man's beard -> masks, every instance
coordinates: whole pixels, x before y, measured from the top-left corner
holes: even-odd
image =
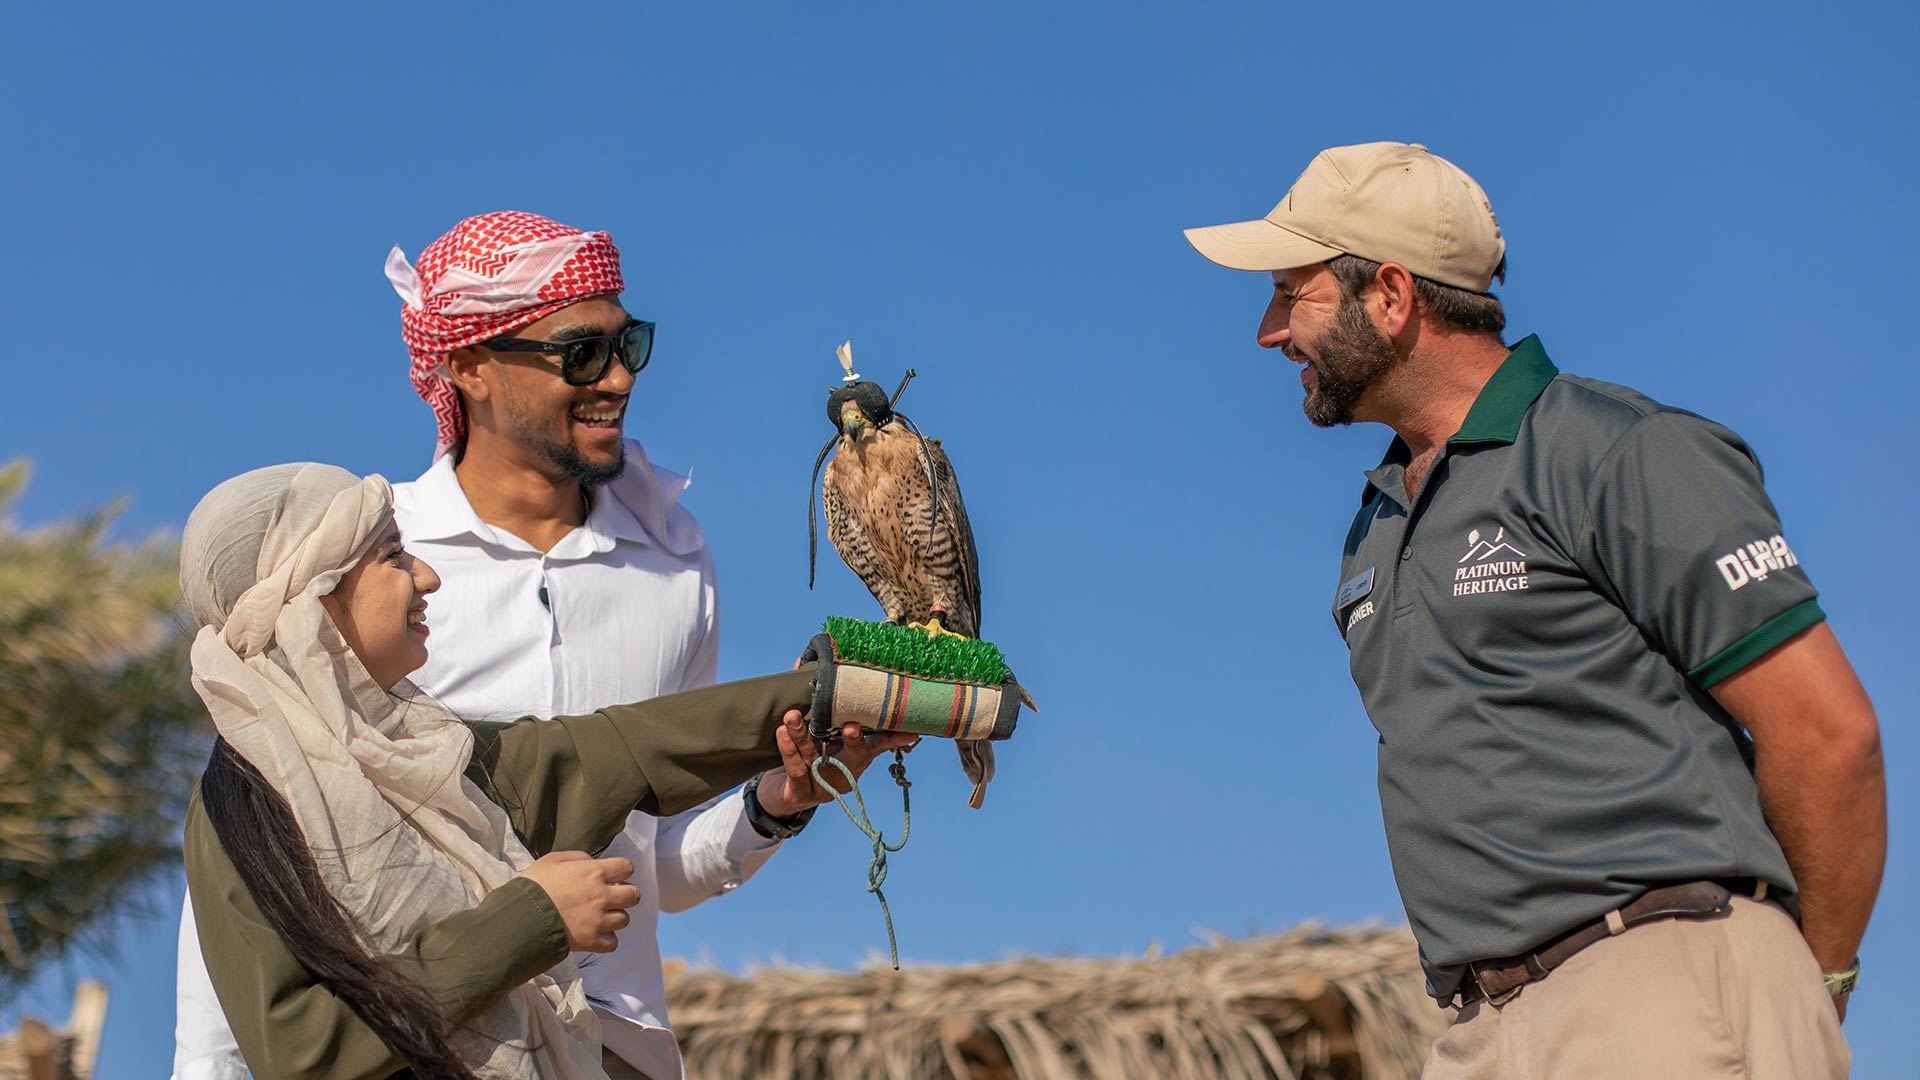
[[[1366,316],[1364,304],[1357,299],[1343,299],[1334,326],[1314,343],[1318,359],[1312,364],[1318,376],[1317,389],[1303,399],[1303,411],[1311,423],[1322,428],[1353,423],[1355,407],[1366,390],[1376,379],[1397,364],[1400,359],[1389,338],[1379,331]]]
[[[572,443],[561,443],[541,448],[548,459],[568,477],[588,486],[604,484],[615,480],[623,473],[625,465],[624,452],[617,454],[612,461],[604,464],[595,464],[586,460]]]
[[[544,458],[564,477],[588,486],[608,483],[622,475],[625,466],[624,447],[609,462],[598,464],[588,460],[575,445],[565,439],[556,439],[539,430],[519,401],[509,400],[502,403],[508,407],[509,422],[514,440]]]

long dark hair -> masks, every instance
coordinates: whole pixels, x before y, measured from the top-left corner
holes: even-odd
[[[338,901],[326,890],[306,839],[282,796],[223,739],[217,739],[201,784],[202,806],[234,868],[268,923],[300,964],[359,1015],[385,1044],[408,1061],[414,1076],[436,1080],[476,1080],[448,1043],[449,1023],[420,986],[365,951]]]

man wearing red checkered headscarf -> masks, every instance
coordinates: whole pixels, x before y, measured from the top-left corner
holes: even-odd
[[[575,302],[592,297],[617,295],[624,290],[618,251],[607,232],[583,232],[533,213],[504,211],[469,217],[421,251],[416,269],[397,245],[388,256],[385,272],[402,299],[402,336],[412,359],[411,382],[433,409],[438,422],[437,457],[463,441],[466,420],[446,364],[450,353],[517,330]]]
[[[395,248],[386,271],[405,304],[400,317],[414,385],[436,414],[438,435],[433,465],[415,481],[394,485],[394,512],[408,550],[435,568],[443,583],[428,603],[429,659],[411,678],[457,715],[470,720],[588,714],[601,706],[694,689],[716,680],[718,640],[714,567],[702,530],[680,499],[689,479],[650,463],[639,441],[623,437],[627,405],[651,343],[651,327],[626,312],[618,250],[606,232],[584,232],[530,213],[501,212],[465,219],[410,261]],[[742,792],[672,818],[635,814],[602,854],[629,857],[642,898],[614,952],[582,967],[582,979],[599,1015],[610,1076],[679,1077],[683,1066],[668,1019],[657,933],[658,917],[730,892],[750,878],[828,795],[815,788],[788,735],[782,738],[787,767],[767,773]],[[182,921],[175,1080],[240,1080],[246,1073],[207,980],[189,907]]]

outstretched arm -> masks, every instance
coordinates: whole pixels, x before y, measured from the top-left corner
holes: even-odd
[[[592,714],[544,721],[529,718],[491,731],[476,724],[475,758],[471,773],[487,795],[505,809],[517,833],[535,856],[556,850],[601,851],[621,829],[628,814],[636,810],[662,817],[688,810],[782,762],[774,733],[786,711],[806,709],[812,701],[812,666],[794,672],[732,682],[599,710]]]

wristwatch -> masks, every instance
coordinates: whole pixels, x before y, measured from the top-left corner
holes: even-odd
[[[789,817],[776,817],[767,812],[756,795],[761,776],[757,775],[746,783],[742,791],[748,824],[763,837],[782,840],[798,835],[812,818],[818,807],[808,807]]]
[[[1851,965],[1843,971],[1831,973],[1825,973],[1823,977],[1830,996],[1836,999],[1849,995],[1857,985],[1860,969],[1860,962],[1857,954]]]

